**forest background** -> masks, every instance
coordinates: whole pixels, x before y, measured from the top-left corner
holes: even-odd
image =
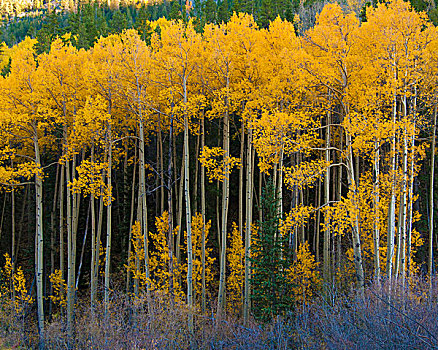
[[[434,169],[437,103],[438,38],[436,5],[432,2],[336,3],[282,1],[164,2],[149,4],[125,1],[2,1],[0,7],[2,18],[0,69],[0,190],[1,311],[0,332],[9,345],[46,348],[204,348],[385,347],[435,346],[438,342],[435,266],[436,234]]]

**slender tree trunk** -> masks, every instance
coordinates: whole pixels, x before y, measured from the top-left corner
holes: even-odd
[[[164,153],[162,136],[161,129],[161,124],[160,126],[159,133],[160,153],[160,181],[160,210],[161,210],[160,214],[164,213],[165,194],[164,175]]]
[[[106,201],[107,211],[107,218],[106,225],[107,223],[106,234],[106,250],[105,265],[104,288],[104,294],[105,314],[108,315],[109,305],[110,279],[111,248],[112,238],[112,136],[111,125],[112,124],[108,123],[107,128],[107,146],[108,162],[107,179],[107,183],[108,193]]]
[[[50,231],[51,237],[50,258],[51,262],[50,273],[53,274],[55,269],[55,227],[56,213],[58,190],[58,180],[60,167],[59,162],[57,165],[55,181],[55,187],[52,206]],[[49,318],[52,313],[52,301],[50,301],[49,308]],[[53,295],[53,285],[51,282],[50,287],[50,295]]]
[[[388,209],[388,222],[387,245],[387,262],[386,271],[387,279],[391,280],[393,273],[394,242],[395,232],[395,216],[396,194],[396,173],[395,175],[396,167],[396,139],[395,126],[397,111],[397,104],[396,97],[394,97],[393,122],[393,135],[391,151],[391,158],[392,164],[391,169],[392,173],[391,175],[392,181],[390,201]]]
[[[252,129],[248,128],[248,135],[246,163],[246,202],[245,206],[246,210],[246,218],[245,241],[245,266],[244,289],[244,308],[243,312],[244,316],[244,326],[248,325],[251,305],[250,300],[251,296],[250,292],[251,288],[250,284],[251,278],[251,231],[252,219],[253,197],[253,170],[252,133]]]
[[[188,329],[191,336],[194,334],[193,311],[193,256],[192,243],[191,220],[190,190],[189,183],[189,130],[188,123],[189,123],[187,114],[184,114],[184,183],[186,218],[187,242],[187,301],[189,309],[188,322]],[[185,78],[183,83],[184,91],[184,104],[187,104],[187,83]]]
[[[336,199],[341,202],[342,196],[342,182],[343,168],[342,166],[338,166],[337,183],[337,194]],[[341,262],[342,244],[342,236],[343,235],[339,234],[337,235],[338,239],[337,245],[338,247],[338,272],[341,273],[341,270],[343,266]],[[339,131],[340,135],[340,150],[343,151],[343,131],[342,127]],[[339,162],[343,161],[342,160],[341,154],[339,154]]]
[[[327,215],[324,220],[326,221],[325,224],[326,228],[324,231],[323,254],[323,277],[326,284],[330,281],[330,241],[331,241],[329,225],[329,219]],[[331,120],[331,116],[329,111],[327,114],[327,122],[325,142],[325,161],[328,163],[330,160],[330,153],[329,149],[330,145],[330,135],[331,127],[330,129]],[[330,201],[330,167],[327,167],[325,172],[324,183],[324,205],[328,205]],[[329,99],[330,101],[330,94]]]
[[[407,167],[408,157],[408,152],[407,131],[405,125],[403,133],[403,152],[402,167],[403,173],[400,206],[399,235],[399,261],[398,268],[401,275],[402,281],[402,287],[404,287],[406,269],[405,271],[406,253],[406,236],[407,214],[407,193],[408,171]],[[405,112],[405,118],[407,118],[406,111]]]
[[[178,267],[180,265],[181,261],[181,253],[180,246],[181,242],[182,222],[182,215],[184,186],[185,166],[185,155],[183,154],[182,166],[181,167],[180,182],[178,194],[178,207],[177,220],[178,228],[176,240],[176,255]],[[183,153],[186,152],[184,148]]]
[[[193,200],[192,204],[193,208],[193,212],[198,213],[198,188],[199,168],[199,163],[198,159],[197,159],[200,153],[200,148],[201,136],[199,133],[196,138],[195,159],[196,159],[195,164],[195,168],[193,192]]]
[[[131,195],[130,216],[129,220],[128,249],[128,255],[127,253],[128,262],[129,264],[129,259],[131,254],[132,248],[132,227],[134,224],[134,218],[135,196],[135,191],[136,175],[136,171],[137,167],[135,166],[137,159],[137,144],[136,142],[135,147],[134,164],[132,181],[131,186]],[[130,269],[127,269],[126,284],[126,293],[128,294],[130,289],[131,279]]]
[[[94,309],[96,297],[95,293],[96,291],[94,287],[96,283],[95,279],[97,275],[95,271],[96,267],[95,262],[96,258],[96,254],[99,254],[99,251],[96,252],[96,226],[95,207],[94,194],[90,195],[91,219],[91,255],[92,253],[91,262],[91,266],[90,287],[91,285],[90,292],[90,302],[92,313]],[[91,162],[94,163],[94,144],[91,150]]]
[[[352,224],[352,239],[354,256],[354,263],[356,272],[357,286],[360,297],[364,299],[364,274],[361,249],[360,230],[358,219],[356,212],[359,205],[357,201],[355,175],[353,162],[352,151],[351,135],[346,132],[347,162],[348,169],[347,173],[348,175],[349,191],[352,191],[352,204],[354,207],[353,211],[350,213]]]
[[[59,234],[60,246],[59,255],[60,263],[59,263],[61,274],[62,279],[65,279],[64,258],[64,249],[65,251],[64,242],[64,190],[65,186],[64,181],[65,183],[65,165],[62,163],[60,171],[60,177],[59,200]],[[65,291],[61,291],[61,295],[62,293]]]
[[[145,267],[147,296],[148,302],[149,312],[151,312],[151,302],[150,285],[149,281],[150,277],[149,267],[148,244],[148,237],[147,214],[146,187],[145,186],[145,147],[143,119],[143,115],[141,113],[140,117],[139,126],[140,141],[139,158],[140,162],[139,163],[139,187],[141,203],[142,213],[142,217],[141,221],[142,225],[143,238],[144,242],[143,242],[145,253]]]
[[[429,281],[430,285],[432,284],[433,268],[433,249],[434,227],[434,175],[435,159],[436,137],[436,128],[437,110],[437,106],[435,106],[434,111],[434,116],[432,137],[431,154],[431,168],[430,173],[429,196],[429,256],[428,263]]]
[[[241,238],[243,238],[243,196],[244,198],[243,190],[244,168],[243,164],[244,160],[245,146],[245,130],[244,123],[242,123],[242,127],[240,145],[240,152],[241,166],[239,169],[239,224],[239,230]]]
[[[97,289],[99,274],[100,249],[101,243],[101,238],[103,223],[103,211],[104,203],[103,196],[101,193],[99,200],[99,206],[97,233],[95,245],[94,250],[95,250],[94,273],[94,283],[91,287],[96,301],[97,295]],[[101,181],[104,182],[105,173],[103,170]]]
[[[174,259],[174,239],[173,234],[174,230],[173,211],[173,204],[172,181],[172,162],[173,128],[173,115],[172,113],[170,118],[169,137],[168,162],[167,176],[168,176],[167,186],[168,194],[168,224],[169,228],[168,233],[168,238],[169,270],[169,291],[173,302],[174,299]]]
[[[277,189],[276,191],[278,204],[277,213],[278,216],[281,220],[283,217],[283,156],[284,158],[283,146],[280,150],[278,172],[279,170],[278,176],[278,180]]]
[[[15,191],[13,188],[11,191],[11,241],[12,239],[11,246],[11,252],[12,270],[12,274],[14,273],[15,269],[16,262],[15,257],[15,249],[16,241],[15,243],[16,236],[15,221]]]
[[[68,262],[67,267],[67,323],[68,348],[73,348],[74,336],[74,315],[75,293],[74,285],[75,281],[75,268],[74,263],[76,258],[76,254],[74,247],[73,241],[76,237],[73,237],[72,218],[72,208],[71,204],[72,200],[72,193],[71,189],[67,185],[67,258]],[[66,177],[67,183],[71,183],[71,175],[70,162],[68,159],[66,162]]]
[[[201,313],[205,315],[206,307],[206,275],[205,271],[206,265],[205,260],[206,256],[205,252],[206,246],[205,225],[206,219],[206,204],[205,181],[205,167],[201,164],[201,180],[200,178],[201,184],[201,213],[203,222],[202,241],[202,255],[201,259],[202,269],[202,281],[201,304]],[[201,141],[201,149],[203,149],[205,145],[205,120],[206,119],[202,118],[202,123],[201,128],[202,126]]]
[[[321,212],[319,209],[317,213],[315,228],[314,229],[314,249],[316,256],[316,261],[319,262],[320,260],[320,251],[319,247],[320,243],[320,230],[321,216]],[[318,209],[321,205],[321,181],[318,181],[317,195],[316,200],[316,206]]]
[[[36,245],[35,249],[36,255],[36,280],[37,302],[37,313],[39,336],[39,344],[40,348],[44,348],[44,324],[43,279],[43,270],[44,266],[43,257],[44,252],[43,239],[43,195],[42,191],[43,181],[43,173],[35,175],[36,210]],[[40,170],[42,172],[40,156],[40,152],[36,129],[34,125],[34,139],[35,161],[36,165]]]
[[[374,278],[376,283],[380,283],[380,249],[379,251],[380,243],[380,179],[380,144],[376,139],[374,142],[374,151],[373,174],[374,179],[373,184],[373,210],[374,214],[373,229],[374,259]]]
[[[221,227],[221,237],[220,272],[219,282],[218,305],[217,316],[220,320],[225,307],[226,279],[226,258],[227,224],[228,212],[229,190],[229,169],[226,164],[224,168],[225,176],[222,185],[222,204]],[[223,130],[224,158],[225,159],[230,156],[229,141],[229,125],[228,104],[227,100],[226,105],[227,109],[224,116]]]

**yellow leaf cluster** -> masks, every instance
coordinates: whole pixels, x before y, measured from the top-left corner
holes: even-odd
[[[316,159],[318,160],[301,162],[299,165],[291,167],[284,167],[284,180],[289,189],[293,189],[296,185],[300,189],[307,187],[311,188],[317,180],[321,179],[330,163],[322,159]]]
[[[315,257],[310,251],[308,242],[307,241],[300,245],[297,255],[296,261],[292,265],[287,272],[290,280],[293,286],[291,292],[292,297],[296,303],[300,304],[304,303],[307,304],[319,289],[321,287],[322,281],[319,271],[317,270],[319,263],[315,262]]]
[[[18,315],[23,311],[26,306],[32,304],[34,301],[26,287],[26,280],[22,269],[19,265],[14,272],[12,261],[8,253],[5,253],[4,256],[6,261],[4,267],[0,271],[3,278],[3,283],[0,287],[0,297],[4,297],[9,298],[12,302],[15,311]]]
[[[212,287],[212,286],[215,281],[215,276],[213,264],[215,260],[212,256],[212,248],[208,246],[209,237],[208,237],[211,226],[211,221],[205,222],[205,232],[204,229],[204,223],[201,213],[197,213],[192,216],[192,226],[191,224],[192,232],[192,248],[193,258],[192,263],[193,269],[192,274],[194,291],[198,297],[200,296],[202,291],[202,236],[204,230],[205,240],[205,281],[207,288],[207,297],[210,293],[208,286]],[[184,244],[181,248],[184,253],[187,253],[187,233],[185,230],[184,235]],[[183,262],[182,265],[182,269],[183,275],[187,276],[187,263]]]
[[[222,181],[231,173],[232,169],[236,166],[239,168],[241,165],[240,159],[230,156],[225,156],[225,151],[219,147],[212,147],[204,146],[200,153],[199,160],[204,167],[206,168],[208,177],[210,182],[217,180]]]
[[[237,310],[241,310],[242,304],[242,296],[244,281],[244,257],[245,253],[243,241],[237,224],[233,221],[232,227],[232,231],[229,235],[230,246],[227,249],[227,260],[229,272],[227,280],[227,306],[230,312],[237,312]]]
[[[65,308],[66,306],[66,295],[65,291],[67,290],[67,285],[65,281],[62,277],[62,272],[59,270],[55,270],[49,277],[50,282],[52,283],[53,293],[52,295],[49,295],[50,300],[56,305],[61,306],[59,307]]]
[[[112,188],[105,181],[104,175],[108,168],[108,163],[92,162],[88,160],[84,160],[79,167],[76,168],[78,176],[66,185],[75,193],[82,193],[85,195],[91,195],[95,198],[103,197],[104,203],[105,205],[109,205],[109,198],[112,198]]]

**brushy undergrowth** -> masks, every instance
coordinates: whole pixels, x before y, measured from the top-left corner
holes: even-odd
[[[367,286],[364,299],[338,292],[335,288],[325,288],[324,293],[311,303],[297,307],[294,313],[281,317],[275,317],[270,323],[260,324],[254,321],[244,327],[240,318],[230,316],[220,321],[215,318],[212,305],[210,314],[195,317],[195,334],[190,334],[187,327],[188,309],[183,305],[172,303],[165,295],[157,294],[152,295],[152,308],[148,311],[146,295],[133,299],[121,293],[113,292],[110,307],[106,315],[102,304],[97,305],[92,311],[83,297],[77,306],[75,339],[74,348],[79,349],[263,349],[429,349],[438,348],[438,288],[435,280],[431,287],[426,281],[411,280],[409,289],[392,283],[390,294],[388,284]],[[19,316],[8,310],[9,305],[3,301],[0,315],[1,337],[6,345],[15,348],[36,348],[38,340],[33,309],[23,310]],[[46,349],[58,349],[67,348],[65,316],[60,309],[46,325],[45,344]]]

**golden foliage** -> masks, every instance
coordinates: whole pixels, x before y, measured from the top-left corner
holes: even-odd
[[[317,270],[319,263],[315,262],[315,257],[310,251],[308,242],[307,241],[300,245],[296,260],[288,270],[288,275],[292,285],[293,285],[291,292],[292,297],[297,304],[309,303],[316,293],[321,288],[322,280],[319,271]]]
[[[49,279],[52,284],[53,290],[53,294],[48,296],[50,299],[54,304],[59,306],[65,308],[67,304],[66,297],[67,285],[65,281],[62,277],[62,272],[59,270],[55,270],[51,275],[50,273]]]
[[[22,269],[19,265],[14,272],[12,261],[8,253],[5,253],[4,256],[6,261],[4,267],[0,271],[3,278],[3,283],[0,287],[0,296],[3,300],[5,297],[11,301],[14,308],[15,313],[19,314],[23,311],[25,307],[33,303],[34,301],[26,287],[26,280]]]
[[[219,147],[215,147],[209,148],[208,146],[204,146],[200,153],[199,160],[204,167],[206,168],[208,177],[210,182],[217,180],[222,181],[231,173],[232,169],[236,166],[239,168],[241,166],[239,158],[228,156],[224,156],[226,151]]]
[[[230,312],[236,312],[242,308],[242,296],[244,281],[244,259],[245,251],[243,241],[239,230],[237,224],[233,222],[232,227],[232,231],[229,235],[230,246],[227,249],[227,258],[229,273],[227,280],[227,307]]]

